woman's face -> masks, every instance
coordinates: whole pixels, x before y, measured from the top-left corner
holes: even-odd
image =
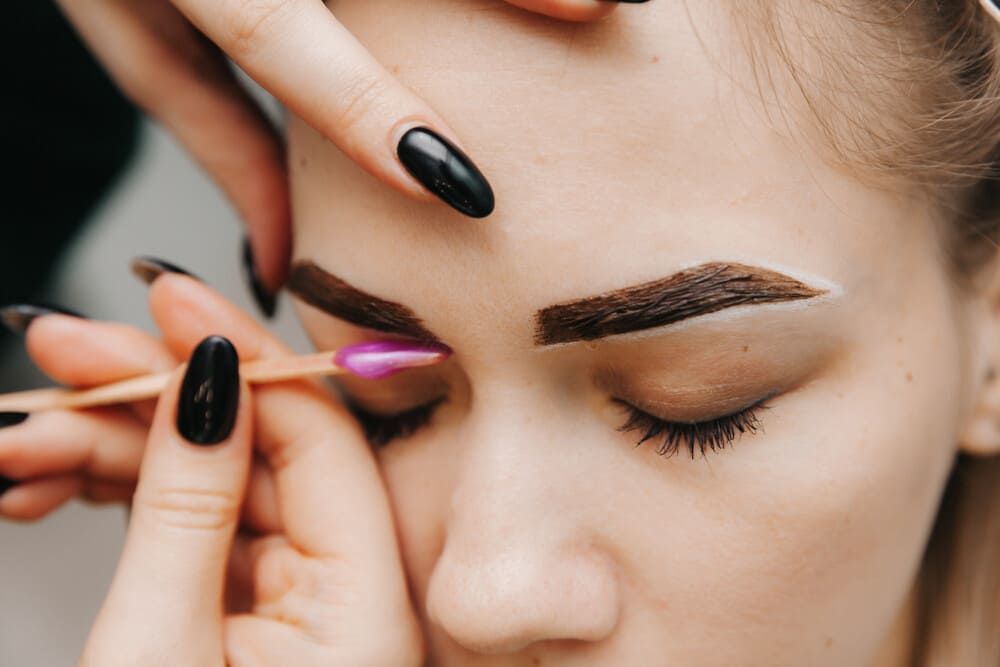
[[[804,141],[788,138],[783,117],[763,113],[732,25],[712,3],[657,2],[623,8],[597,25],[558,24],[488,0],[341,0],[332,9],[382,63],[444,114],[495,188],[498,206],[491,218],[474,222],[441,205],[414,203],[380,185],[299,121],[289,125],[298,261],[312,261],[333,277],[313,277],[314,287],[362,291],[343,299],[385,301],[407,327],[423,326],[455,351],[447,364],[378,382],[349,381],[344,390],[364,413],[405,416],[380,425],[378,453],[396,513],[405,562],[434,665],[831,665],[903,664],[894,651],[907,640],[904,610],[970,401],[974,354],[963,305],[950,287],[932,222],[922,202],[872,189],[822,163]],[[301,303],[301,315],[318,348],[386,335]]]

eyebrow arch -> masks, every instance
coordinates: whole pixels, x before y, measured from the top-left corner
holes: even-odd
[[[289,291],[307,303],[331,315],[359,326],[393,334],[397,334],[426,342],[440,342],[436,335],[427,329],[422,320],[409,308],[401,304],[383,299],[358,289],[320,267],[310,260],[301,260],[292,266],[287,284]]]
[[[659,327],[738,306],[781,302],[814,298],[827,293],[776,271],[735,263],[712,262],[687,269],[662,279],[608,292],[604,294],[554,305],[540,310],[536,315],[535,342],[538,346],[590,340]]]

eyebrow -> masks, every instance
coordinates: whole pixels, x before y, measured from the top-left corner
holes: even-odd
[[[319,267],[312,261],[305,260],[294,263],[287,284],[289,291],[307,303],[329,314],[359,326],[393,334],[397,334],[422,341],[440,343],[439,339],[430,331],[411,309],[401,304],[383,299],[359,289]]]
[[[659,327],[738,306],[752,305],[810,299],[827,293],[788,276],[771,270],[741,264],[716,262],[704,264],[678,272],[666,278],[608,292],[604,294],[554,305],[541,310],[536,314],[535,342],[538,346],[590,340]]]
[[[541,346],[595,339],[660,327],[734,307],[808,299],[826,294],[827,290],[815,288],[779,272],[741,264],[714,262],[683,270],[665,278],[547,307],[536,313],[534,342]],[[289,291],[308,304],[338,318],[362,327],[428,342],[441,343],[439,339],[409,307],[365,292],[323,269],[310,260],[301,260],[292,266],[287,286]]]

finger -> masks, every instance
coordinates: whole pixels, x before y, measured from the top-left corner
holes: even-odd
[[[215,332],[228,338],[238,350],[240,356],[244,361],[293,354],[290,350],[249,315],[230,303],[216,291],[206,285],[175,275],[165,275],[152,285],[149,292],[150,312],[163,337],[163,344],[174,358],[187,358],[198,343],[206,336]]]
[[[135,483],[125,483],[107,482],[85,479],[80,494],[83,500],[95,504],[118,503],[131,503],[135,490]]]
[[[255,461],[252,467],[246,498],[242,511],[243,523],[245,527],[260,534],[270,534],[280,532],[283,528],[279,511],[277,491],[273,473],[270,467],[262,461]]]
[[[149,334],[129,325],[63,316],[53,315],[38,318],[26,332],[26,347],[34,363],[48,376],[58,382],[75,387],[95,386],[149,373],[175,369],[178,363],[161,342]]]
[[[511,4],[533,12],[550,16],[558,19],[577,22],[597,20],[603,18],[612,12],[619,3],[613,0],[506,0]],[[646,0],[618,0],[624,2],[642,2]]]
[[[357,425],[346,409],[313,383],[293,382],[254,387],[257,444],[273,469],[282,526],[290,541],[307,554],[351,559],[366,563],[365,573],[398,572],[398,553],[390,510],[373,456]],[[291,353],[274,336],[212,289],[191,281],[174,280],[169,276],[155,282],[150,295],[152,314],[163,334],[165,343],[176,354],[181,354],[207,331],[215,331],[231,339],[245,359],[278,357]]]
[[[227,664],[233,667],[257,667],[261,665],[278,665],[287,664],[289,647],[294,647],[297,664],[304,665],[331,665],[329,649],[311,638],[302,630],[288,623],[247,614],[232,616],[226,619],[224,627],[224,636]],[[338,664],[365,664],[362,662],[338,661]]]
[[[122,409],[110,408],[83,412],[55,411],[36,413],[17,426],[0,429],[0,473],[15,479],[19,479],[73,473],[102,480],[133,483],[137,479],[148,430]]]
[[[24,481],[6,491],[0,498],[0,516],[13,520],[28,521],[35,521],[45,516],[78,494],[83,484],[82,479],[77,475],[60,475],[53,477]]]
[[[311,0],[173,0],[176,6],[250,75],[363,168],[401,192],[427,200],[430,192],[466,215],[484,217],[493,211],[493,194],[488,182],[459,148],[456,135],[428,105],[389,74],[320,1]],[[434,133],[407,133],[416,128],[430,128]]]
[[[144,458],[126,544],[112,587],[95,629],[96,643],[111,636],[127,637],[126,644],[141,648],[142,655],[169,655],[170,664],[222,664],[221,619],[225,571],[248,478],[252,451],[252,410],[250,393],[239,377],[237,353],[225,339],[212,336],[196,349],[182,377],[178,371],[160,399]],[[157,651],[172,646],[169,654]]]
[[[224,190],[247,225],[262,279],[273,292],[284,282],[289,253],[290,217],[283,142],[269,121],[236,80],[223,56],[166,0],[59,0],[59,4],[122,89],[139,105],[163,123],[171,131]]]
[[[95,386],[145,374],[175,369],[178,363],[162,343],[153,336],[134,327],[118,323],[57,316],[39,318],[27,331],[26,343],[29,354],[37,366],[47,375],[58,382],[75,387]],[[155,407],[155,401],[143,401],[129,405],[133,412],[145,422],[150,421]]]

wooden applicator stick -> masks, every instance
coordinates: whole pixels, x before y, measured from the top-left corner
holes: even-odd
[[[370,379],[379,379],[409,368],[434,365],[446,359],[450,354],[450,349],[442,345],[396,341],[374,341],[346,347],[337,351],[250,361],[240,364],[240,374],[250,385],[348,373]],[[60,409],[76,409],[134,402],[157,397],[163,391],[173,372],[165,372],[132,378],[83,390],[54,388],[4,394],[0,394],[0,412],[35,412]]]

